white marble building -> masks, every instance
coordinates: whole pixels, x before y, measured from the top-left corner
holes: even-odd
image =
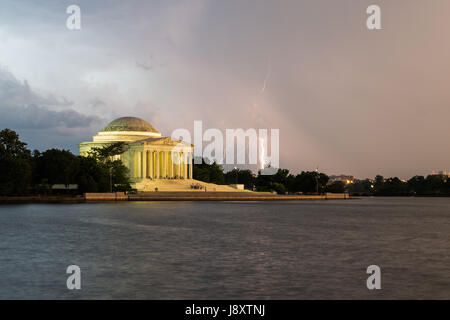
[[[147,185],[154,185],[155,181],[163,179],[170,180],[189,180],[193,178],[192,158],[193,156],[193,145],[179,140],[175,140],[169,137],[165,137],[149,123],[142,119],[134,117],[122,117],[111,122],[94,136],[92,142],[83,142],[79,144],[80,155],[87,156],[89,151],[95,147],[101,147],[117,142],[126,142],[128,146],[127,150],[122,154],[117,156],[130,171],[130,176],[133,186],[139,190],[145,190]]]

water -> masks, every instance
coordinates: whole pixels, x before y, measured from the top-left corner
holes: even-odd
[[[368,198],[351,201],[281,202],[133,202],[90,204],[59,204],[6,205],[0,206],[0,298],[67,299],[115,298],[122,299],[389,299],[450,299],[450,198]],[[369,291],[366,286],[366,267],[373,264],[380,265],[382,290]],[[70,291],[66,287],[66,267],[72,263],[81,267],[81,290]]]

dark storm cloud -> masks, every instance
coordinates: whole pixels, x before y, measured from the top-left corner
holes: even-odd
[[[65,99],[59,100],[52,95],[44,97],[32,91],[26,79],[21,83],[9,72],[0,68],[0,102],[3,106],[7,105],[14,106],[27,105],[32,104],[52,106],[70,106],[74,103]]]
[[[85,116],[73,110],[64,110],[58,111],[48,110],[47,108],[34,105],[22,106],[6,106],[0,105],[0,111],[2,115],[0,119],[0,127],[9,127],[17,129],[41,129],[45,130],[59,127],[74,128],[82,128],[89,127],[94,122],[98,121],[98,117]]]
[[[56,127],[79,128],[89,127],[94,122],[100,119],[94,116],[85,116],[71,109],[55,110],[51,110],[46,106],[56,106],[63,107],[74,104],[65,99],[59,100],[52,96],[45,98],[33,91],[26,80],[22,84],[10,73],[4,70],[0,70],[0,127],[9,127],[15,129],[51,129]]]

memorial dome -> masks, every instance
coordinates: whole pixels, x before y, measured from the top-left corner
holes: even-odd
[[[144,120],[136,117],[123,117],[116,119],[111,122],[103,128],[100,132],[118,132],[122,131],[143,132],[147,132],[156,133],[160,134],[160,132],[154,128],[151,124]]]

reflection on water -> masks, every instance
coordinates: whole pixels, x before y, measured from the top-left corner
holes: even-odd
[[[0,298],[58,298],[189,299],[307,299],[436,298],[450,298],[450,199],[390,198],[378,198],[349,201],[299,202],[129,202],[120,203],[44,205],[40,204],[0,206]],[[366,286],[366,268],[373,264],[380,265],[382,273],[382,290],[369,291]],[[81,291],[69,291],[66,287],[66,266],[75,264],[81,267]]]

